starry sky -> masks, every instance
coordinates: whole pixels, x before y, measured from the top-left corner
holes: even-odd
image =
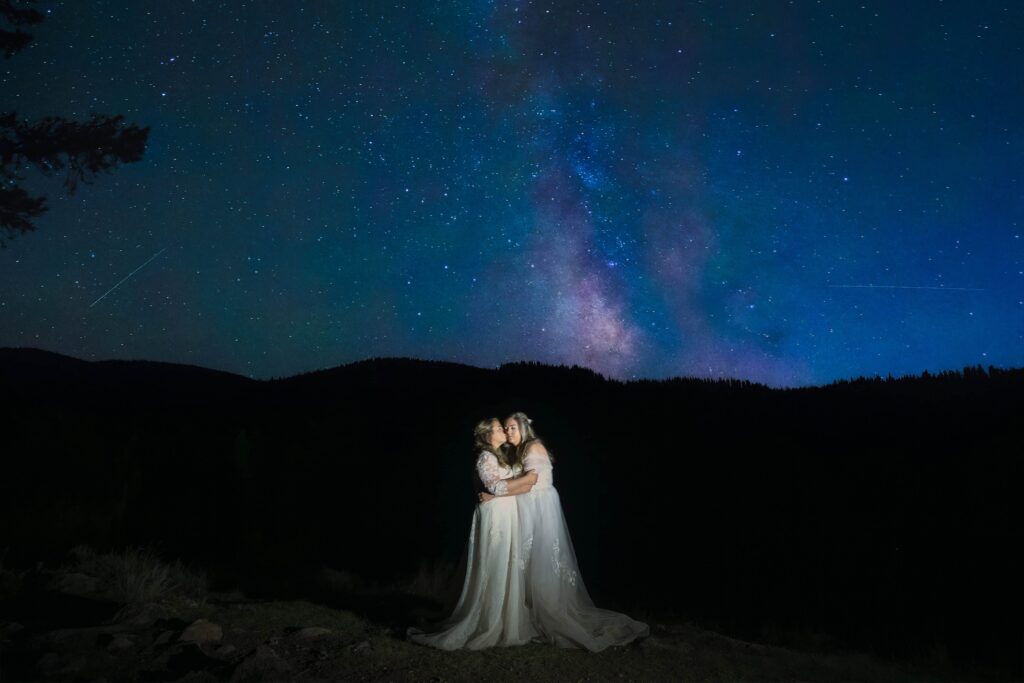
[[[137,358],[208,366],[260,378],[285,376],[372,357],[397,356],[454,361],[487,367],[518,360],[585,365],[611,377],[735,377],[782,386],[826,383],[841,378],[958,369],[966,365],[1024,366],[1024,156],[1023,3],[985,0],[654,0],[634,1],[442,0],[429,2],[42,0],[32,46],[0,64],[0,109],[27,117],[120,114],[151,131],[145,156],[67,197],[59,180],[28,173],[28,189],[49,195],[49,212],[0,252],[0,346],[33,346],[88,359]]]

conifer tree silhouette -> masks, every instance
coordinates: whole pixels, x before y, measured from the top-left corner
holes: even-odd
[[[38,121],[24,121],[14,112],[0,113],[0,247],[6,247],[8,240],[35,228],[34,220],[47,210],[45,196],[33,196],[19,185],[24,179],[20,172],[32,166],[46,177],[65,171],[64,186],[69,195],[73,195],[80,183],[90,184],[98,173],[109,172],[120,164],[141,161],[150,129],[126,123],[122,115],[92,114],[92,118],[85,122],[72,121],[58,116],[48,116]],[[0,29],[0,51],[7,60],[28,46],[34,38],[21,27],[41,23],[44,16],[34,8],[35,0],[0,0],[0,19],[10,25],[14,30]]]

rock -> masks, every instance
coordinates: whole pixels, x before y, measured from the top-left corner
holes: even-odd
[[[153,624],[158,621],[169,618],[171,614],[167,608],[155,603],[147,603],[142,605],[125,608],[119,616],[119,620],[134,626],[147,626]]]
[[[30,648],[52,648],[64,651],[89,649],[97,646],[104,647],[113,639],[114,635],[127,630],[123,625],[103,625],[81,628],[66,628],[42,633],[34,636],[30,642]]]
[[[184,630],[189,625],[188,621],[181,619],[172,617],[165,619],[158,619],[156,623],[153,624],[154,629],[164,630],[169,629],[174,630],[179,632]]]
[[[237,648],[233,645],[229,644],[226,644],[221,646],[215,650],[214,655],[220,658],[228,658],[236,652]]]
[[[310,640],[332,633],[331,629],[320,627],[307,627],[296,631],[293,635],[296,640]]]
[[[350,646],[350,650],[355,653],[361,653],[369,651],[371,647],[370,641],[366,640]]]
[[[10,638],[25,629],[22,624],[15,622],[7,622],[0,629],[0,640],[4,640]]]
[[[238,664],[230,680],[234,683],[241,683],[247,681],[279,680],[291,671],[291,666],[274,652],[269,646],[261,643],[251,655]]]
[[[108,644],[106,649],[111,652],[121,652],[133,648],[134,644],[132,640],[126,636],[121,635],[112,639],[110,643]]]
[[[99,584],[99,580],[94,577],[79,573],[69,573],[60,577],[57,582],[57,589],[63,592],[83,597],[88,597],[94,595],[98,590]]]
[[[154,645],[165,645],[170,642],[174,635],[174,631],[169,630],[165,630],[158,636],[154,642]]]
[[[221,640],[223,635],[221,626],[204,619],[198,619],[181,633],[179,641],[202,643],[213,642]]]
[[[236,589],[231,589],[233,590],[220,592],[216,591],[210,591],[208,594],[208,600],[222,604],[246,602],[249,599],[240,590]]]
[[[214,674],[209,671],[202,670],[204,671],[193,671],[178,679],[175,683],[219,683],[219,678]]]
[[[82,675],[88,665],[88,660],[82,656],[76,656],[65,666],[59,672],[60,678],[67,680],[82,680]]]
[[[201,650],[200,645],[194,642],[175,643],[152,663],[154,668],[145,672],[143,678],[149,680],[169,681],[178,679],[187,674],[194,676],[200,672],[211,672],[215,674],[225,666],[220,660],[210,656]]]
[[[46,652],[36,663],[36,667],[43,676],[48,677],[59,671],[63,664],[59,656],[54,652]]]

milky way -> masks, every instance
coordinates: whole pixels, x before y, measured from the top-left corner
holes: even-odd
[[[41,347],[86,358],[144,358],[210,366],[258,377],[282,376],[370,357],[407,356],[491,366],[516,360],[585,365],[612,377],[736,377],[779,385],[818,383],[859,375],[920,373],[973,365],[1024,366],[1024,251],[1020,237],[1022,212],[1022,6],[989,2],[531,2],[345,3],[333,1],[117,3],[43,2],[33,45],[0,65],[1,108],[27,117],[117,112],[151,131],[146,157],[66,197],[58,182],[26,173],[30,187],[51,197],[37,229],[0,250],[0,345]],[[162,249],[162,256],[119,285],[142,262]]]

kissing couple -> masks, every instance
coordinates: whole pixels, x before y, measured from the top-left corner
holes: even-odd
[[[567,648],[583,648],[596,652],[615,645],[624,645],[649,634],[648,626],[625,615],[596,607],[590,598],[581,577],[553,477],[553,459],[533,427],[531,418],[518,411],[501,423],[496,417],[483,420],[475,427],[476,473],[482,489],[478,494],[480,501],[474,512],[468,543],[466,574],[461,594],[452,615],[429,633],[411,627],[408,632],[411,641],[445,650],[470,649],[519,645],[531,642],[544,642]]]

